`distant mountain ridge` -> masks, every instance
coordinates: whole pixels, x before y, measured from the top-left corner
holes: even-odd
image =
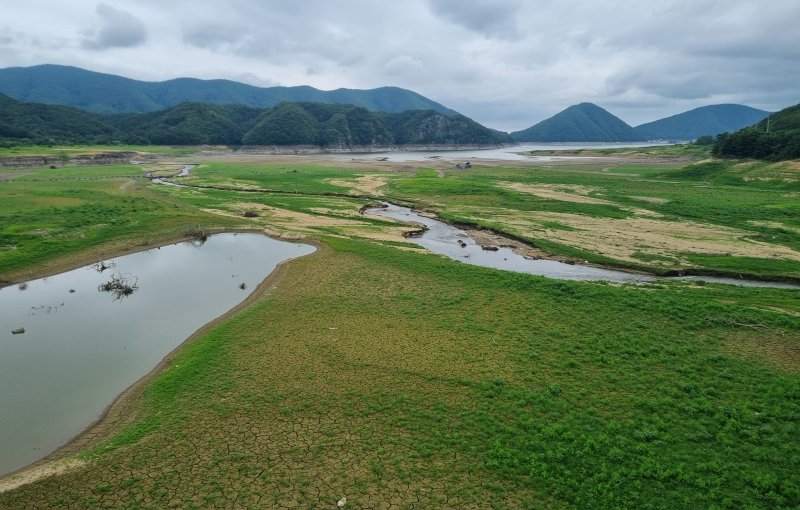
[[[284,102],[266,109],[235,104],[219,105],[189,102],[158,112],[103,115],[63,106],[21,102],[0,93],[0,146],[69,144],[73,143],[110,144],[114,143],[172,145],[262,145],[277,146],[306,145],[317,146],[324,150],[344,151],[354,147],[383,147],[409,145],[496,146],[510,141],[508,135],[491,130],[462,115],[449,116],[433,110],[411,110],[398,113],[371,112],[364,108],[351,105],[297,102]]]
[[[635,130],[645,138],[649,140],[663,139],[676,140],[694,140],[700,136],[709,135],[714,136],[726,132],[733,132],[756,123],[767,117],[770,112],[738,104],[721,104],[701,107],[679,114],[636,126]]]
[[[643,137],[629,125],[604,109],[591,103],[583,103],[569,107],[555,115],[524,130],[513,132],[509,135],[517,142],[619,142],[644,141]]]
[[[166,109],[188,101],[215,104],[240,104],[260,108],[270,107],[283,102],[313,102],[333,104],[350,104],[378,112],[397,113],[408,110],[433,110],[449,116],[458,115],[455,111],[412,91],[396,87],[384,87],[368,90],[342,89],[324,91],[308,86],[263,88],[227,80],[203,80],[192,78],[181,78],[160,82],[148,82],[95,72],[75,67],[46,64],[29,67],[15,67],[0,69],[0,92],[20,101],[56,104],[73,107],[96,113],[152,112]]]

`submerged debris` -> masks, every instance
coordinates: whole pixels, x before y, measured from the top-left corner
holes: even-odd
[[[201,246],[207,241],[208,237],[208,233],[198,225],[196,225],[187,229],[183,234],[189,238],[190,238],[190,243],[197,247]]]
[[[101,273],[108,269],[116,267],[116,262],[112,261],[107,262],[105,261],[99,261],[91,266],[95,270],[100,273]]]
[[[109,292],[113,294],[116,300],[126,297],[134,293],[138,288],[138,278],[116,274],[107,282],[102,284],[97,288],[101,292]]]
[[[27,282],[23,282],[18,285],[18,289],[22,291],[26,290],[28,288],[28,284]]]

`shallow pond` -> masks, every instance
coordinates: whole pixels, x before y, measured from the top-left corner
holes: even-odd
[[[707,276],[694,276],[667,278],[658,278],[651,275],[578,264],[570,264],[553,260],[528,258],[514,252],[509,248],[501,247],[495,251],[486,251],[472,239],[465,231],[435,219],[422,216],[409,208],[384,202],[385,208],[368,208],[368,213],[386,217],[405,222],[411,222],[424,225],[427,229],[422,235],[409,238],[409,241],[416,243],[432,252],[469,264],[544,276],[557,279],[591,281],[608,281],[626,283],[637,283],[652,282],[658,279],[676,279],[749,286],[799,289],[800,285],[785,283]]]
[[[0,475],[20,468],[48,454],[96,420],[111,401],[154,367],[171,351],[204,324],[222,315],[242,301],[284,260],[314,252],[313,246],[275,240],[259,234],[216,234],[203,243],[180,243],[105,261],[110,267],[102,271],[89,266],[27,283],[27,287],[14,286],[0,289],[0,465]],[[100,291],[98,287],[116,276],[137,289],[128,296]],[[25,328],[24,334],[11,334],[17,328]]]

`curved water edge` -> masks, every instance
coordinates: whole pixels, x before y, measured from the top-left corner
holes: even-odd
[[[508,246],[482,246],[473,239],[463,230],[439,220],[421,215],[410,208],[382,201],[383,207],[367,207],[363,211],[375,215],[391,218],[402,222],[421,225],[425,228],[417,235],[409,236],[409,240],[433,252],[464,263],[505,270],[532,274],[557,279],[587,281],[607,281],[621,283],[649,283],[661,280],[681,280],[728,284],[740,286],[800,289],[798,284],[712,276],[686,276],[660,277],[649,274],[584,264],[570,263],[543,258],[537,258],[521,255]],[[518,245],[517,240],[508,244]]]
[[[147,374],[196,331],[246,302],[278,265],[287,260],[315,252],[315,246],[277,240],[256,233],[212,234],[205,243],[183,242],[128,255],[0,290],[0,409],[0,475],[7,474],[49,455],[96,421],[116,397]],[[118,276],[136,288],[128,296],[100,291],[99,287]],[[26,329],[21,335],[11,333],[18,328]]]

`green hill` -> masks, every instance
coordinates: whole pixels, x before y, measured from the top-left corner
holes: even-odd
[[[119,137],[128,143],[166,145],[239,145],[244,134],[263,110],[239,105],[212,105],[200,103],[183,103],[165,111],[136,114],[120,114],[108,116],[109,122],[115,126]]]
[[[756,124],[733,133],[725,133],[718,136],[711,153],[719,157],[729,157],[763,159],[775,161],[800,158],[800,103],[770,115]]]
[[[61,143],[105,143],[111,141],[114,129],[107,119],[85,112],[68,107],[20,102],[0,93],[0,140],[22,143],[56,144]]]
[[[0,94],[0,142],[4,145],[90,143],[104,143],[121,142],[133,144],[179,145],[312,145],[343,150],[356,146],[381,146],[415,144],[479,145],[510,142],[509,136],[489,129],[461,115],[449,116],[430,110],[417,110],[398,113],[371,112],[365,108],[351,105],[285,102],[267,109],[254,108],[241,105],[218,105],[189,102],[158,112],[101,115],[61,106],[20,102]]]
[[[391,114],[376,114],[393,134],[395,143],[400,145],[409,144],[490,144],[509,143],[513,142],[509,135],[487,128],[464,116],[460,115],[450,117],[430,110],[417,110]]]
[[[735,131],[758,122],[768,116],[769,112],[738,104],[721,104],[701,107],[676,115],[640,125],[634,128],[640,135],[649,140],[665,139],[674,140],[694,140],[703,135],[715,136],[721,133]]]
[[[591,103],[582,103],[577,105],[573,105],[552,117],[524,130],[511,133],[511,137],[518,142],[616,142],[641,141],[645,139],[625,122],[603,109]]]
[[[332,105],[316,103],[283,103],[262,113],[251,130],[246,133],[243,139],[244,145],[284,145],[303,144],[342,148],[358,145],[388,145],[394,143],[394,137],[383,124],[378,114],[350,105]]]
[[[41,65],[30,67],[16,67],[0,69],[0,92],[19,100],[69,106],[97,113],[150,112],[166,109],[184,102],[199,102],[213,104],[240,104],[261,108],[273,106],[281,102],[315,102],[335,104],[351,104],[375,111],[395,113],[407,110],[429,109],[448,115],[456,115],[455,111],[412,91],[395,87],[385,87],[369,90],[340,89],[331,91],[322,91],[308,86],[263,88],[226,80],[206,80],[183,78],[160,82],[146,82],[67,66]]]

